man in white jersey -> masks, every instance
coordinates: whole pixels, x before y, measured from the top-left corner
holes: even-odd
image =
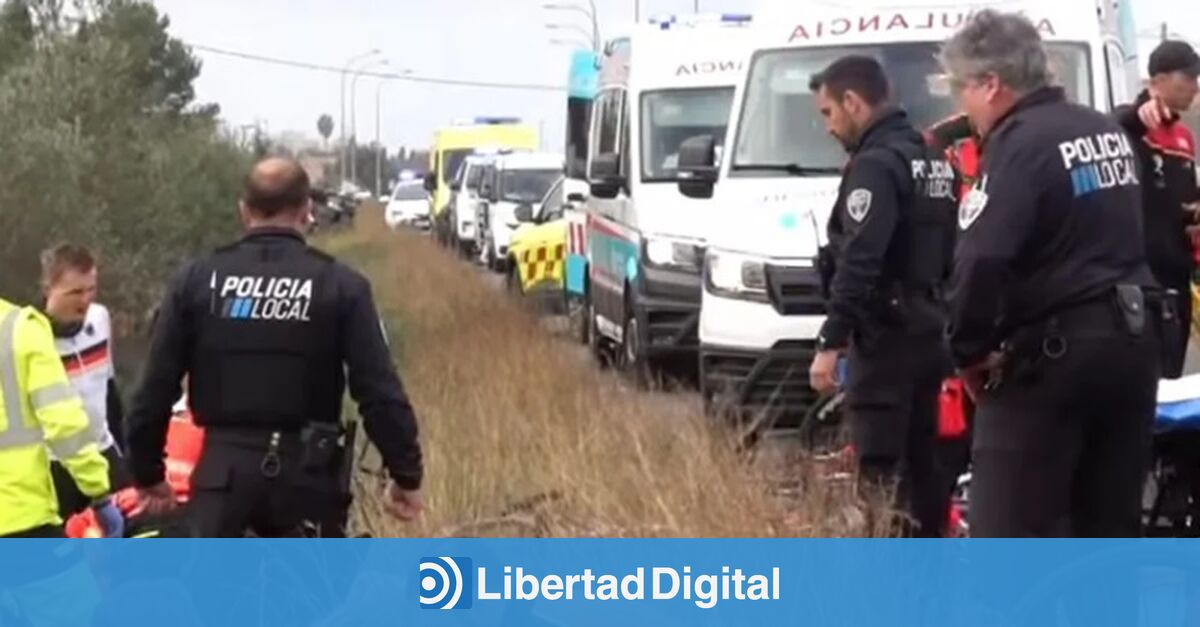
[[[42,289],[45,300],[45,312],[52,323],[56,347],[72,385],[82,399],[89,421],[89,428],[109,463],[110,481],[114,492],[129,485],[128,474],[122,454],[123,439],[121,399],[115,383],[111,322],[108,310],[103,306],[95,303],[98,271],[95,258],[86,248],[70,244],[61,244],[42,253]],[[60,464],[53,461],[52,469],[61,517],[65,519],[85,509],[90,503]]]

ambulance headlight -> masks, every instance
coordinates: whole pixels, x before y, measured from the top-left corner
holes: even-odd
[[[709,250],[705,258],[705,285],[709,292],[717,296],[767,302],[766,263],[764,259],[748,255],[726,251]]]
[[[644,256],[648,265],[665,268],[699,271],[702,258],[701,247],[693,243],[663,238],[647,238],[644,243]]]

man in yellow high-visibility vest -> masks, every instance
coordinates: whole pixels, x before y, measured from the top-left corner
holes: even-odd
[[[88,418],[80,398],[71,386],[55,347],[53,334],[49,321],[34,309],[19,308],[0,298],[0,537],[62,537],[63,533],[50,469],[49,452],[53,452],[70,474],[84,495],[91,499],[97,517],[107,537],[119,537],[123,534],[124,520],[111,501],[107,463],[88,427]]]

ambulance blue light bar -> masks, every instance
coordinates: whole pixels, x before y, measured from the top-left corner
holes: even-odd
[[[478,125],[489,125],[512,124],[519,124],[522,120],[518,117],[497,117],[482,116],[474,118],[474,123]]]
[[[749,24],[752,20],[752,14],[742,14],[722,13],[720,14],[698,14],[685,16],[681,19],[678,15],[673,14],[662,16],[652,17],[649,21],[651,25],[657,26],[661,30],[666,31],[675,28],[715,24],[725,26],[741,26]]]

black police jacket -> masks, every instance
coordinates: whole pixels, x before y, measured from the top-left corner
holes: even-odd
[[[422,462],[414,413],[395,370],[366,278],[306,244],[298,233],[284,229],[256,229],[240,240],[186,266],[173,280],[164,299],[155,326],[149,358],[127,422],[131,464],[138,485],[155,485],[164,479],[163,451],[172,407],[180,395],[183,375],[188,377],[189,399],[196,423],[204,428],[297,431],[310,422],[338,423],[347,379],[352,397],[357,401],[367,434],[380,451],[391,476],[405,489],[420,487]]]
[[[1089,108],[1068,102],[1061,88],[1044,88],[1026,96],[994,126],[984,142],[980,179],[959,206],[959,233],[950,292],[950,340],[956,365],[963,368],[977,364],[1021,326],[1036,323],[1071,306],[1099,298],[1120,284],[1153,285],[1145,259],[1140,181],[1132,142],[1113,120]]]
[[[1184,210],[1183,205],[1200,200],[1195,167],[1195,143],[1189,128],[1176,117],[1170,123],[1152,131],[1148,130],[1138,117],[1138,108],[1149,100],[1149,93],[1143,91],[1134,104],[1120,107],[1114,112],[1118,122],[1132,138],[1143,175],[1144,222],[1147,260],[1154,275],[1165,287],[1186,288],[1191,279],[1194,267],[1191,241],[1185,231],[1191,220]]]
[[[888,326],[902,326],[907,332],[940,332],[945,322],[938,307],[927,297],[937,290],[947,276],[953,247],[956,175],[948,161],[926,145],[924,138],[910,123],[904,111],[889,108],[866,130],[844,173],[837,201],[828,226],[832,265],[828,292],[827,317],[820,334],[821,349],[844,349],[853,337],[861,338]]]

